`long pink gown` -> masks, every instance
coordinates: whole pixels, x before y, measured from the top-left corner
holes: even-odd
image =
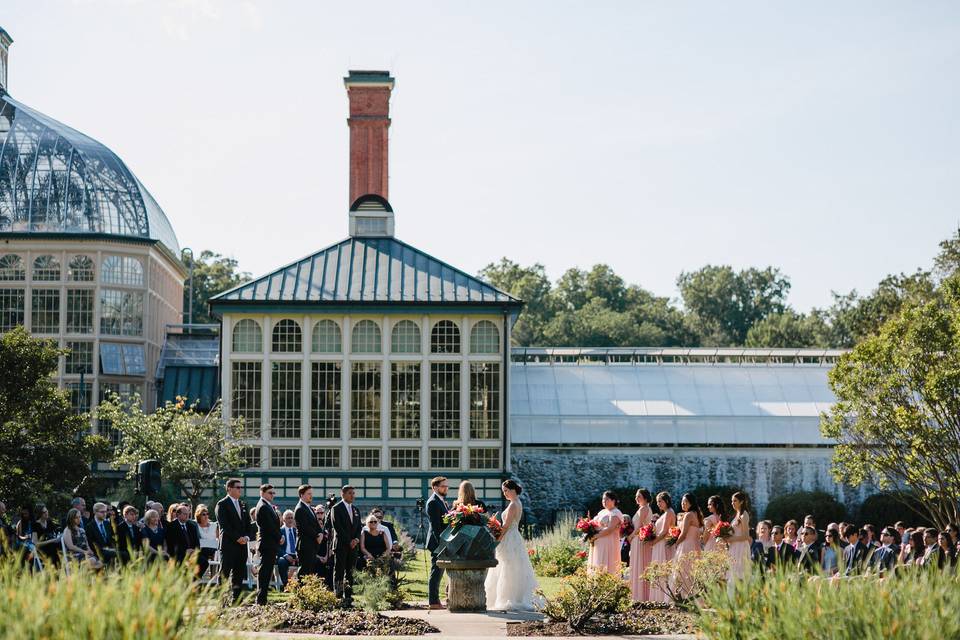
[[[690,511],[682,515],[682,519],[686,521],[689,527],[685,536],[675,545],[674,560],[675,565],[673,580],[674,589],[685,594],[689,593],[692,583],[693,562],[701,550],[701,535],[703,528],[697,525],[697,516]]]
[[[620,552],[621,540],[619,530],[596,539],[590,547],[588,562],[588,570],[592,572],[597,571],[604,571],[619,576],[621,571],[621,561]],[[619,509],[614,508],[613,510],[602,509],[594,519],[603,529],[616,517],[617,522],[615,526],[618,530],[623,516]]]
[[[630,555],[630,581],[631,593],[633,601],[648,601],[650,597],[649,583],[640,578],[650,563],[652,555],[652,543],[644,542],[635,536],[631,540]],[[640,506],[632,520],[635,532],[652,521],[652,510],[649,505]]]
[[[705,532],[706,538],[703,544],[703,551],[705,552],[717,550],[718,546],[715,538],[711,533],[720,520],[716,515],[711,514],[704,519],[704,523],[703,532]],[[702,539],[705,534],[701,534]]]
[[[740,516],[734,517],[731,522],[731,526],[734,532],[733,536],[746,536],[743,541],[728,542],[728,552],[730,556],[730,568],[728,572],[728,580],[740,579],[746,577],[751,570],[750,553],[751,540],[749,536],[750,524],[750,517],[748,512],[743,512]]]
[[[667,545],[665,540],[661,540],[652,545],[651,564],[659,562],[668,562],[672,557],[674,552],[674,548]],[[658,536],[666,535],[668,528],[673,525],[668,523],[668,516],[674,516],[669,519],[675,519],[674,511],[671,509],[659,516],[655,524],[655,529]],[[670,603],[672,601],[667,593],[651,584],[649,592],[650,601]]]

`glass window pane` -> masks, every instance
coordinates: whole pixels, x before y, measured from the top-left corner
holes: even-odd
[[[108,375],[125,375],[121,349],[121,345],[114,343],[102,342],[100,345],[100,359],[101,373]]]
[[[377,439],[381,438],[380,422],[381,374],[380,363],[370,362],[353,362],[351,372],[351,438],[368,438]]]
[[[26,272],[22,258],[18,255],[14,254],[7,254],[0,257],[0,281],[24,281],[26,278]]]
[[[445,353],[452,354],[460,353],[460,331],[458,327],[453,321],[446,320],[435,323],[431,333],[431,353],[437,353],[441,354]]]
[[[318,469],[336,468],[340,467],[340,448],[311,448],[310,452],[311,458],[310,467]]]
[[[86,334],[93,333],[94,327],[94,289],[68,289],[66,303],[66,332]]]
[[[299,448],[287,447],[281,448],[271,448],[271,467],[276,468],[300,468],[300,457],[301,451]]]
[[[274,326],[272,334],[272,351],[276,353],[298,353],[302,351],[302,332],[299,325],[296,321],[289,319],[285,319],[280,321]]]
[[[127,375],[146,375],[145,365],[144,346],[137,344],[125,344],[121,347],[124,361],[124,365]]]
[[[340,426],[341,406],[341,362],[312,362],[311,367],[311,439],[339,439],[341,434]]]
[[[250,319],[242,319],[233,327],[232,351],[238,353],[261,353],[263,348],[262,339],[262,329],[257,321]]]
[[[262,392],[262,362],[232,362],[231,381],[232,396],[231,401],[232,418],[242,418],[244,426],[244,436],[252,438],[260,437],[261,433]]]
[[[66,343],[66,347],[70,352],[65,359],[65,374],[93,374],[93,342],[83,341],[70,341]]]
[[[61,272],[59,261],[53,255],[43,255],[38,257],[34,260],[33,271],[33,281],[59,281]]]
[[[271,390],[271,438],[301,438],[301,386],[302,370],[300,362],[273,362],[272,367]]]
[[[420,420],[421,366],[420,362],[393,362],[391,366],[391,438],[398,439],[420,439]]]
[[[31,328],[31,332],[42,334],[56,334],[60,332],[60,289],[34,289],[32,293]]]
[[[262,463],[262,448],[257,446],[246,446],[241,449],[240,454],[243,468],[248,469],[253,469],[261,467]]]
[[[430,469],[460,469],[460,449],[446,449],[432,448],[430,451]]]
[[[137,258],[126,256],[109,255],[103,259],[102,268],[102,282],[106,284],[116,284],[134,286],[142,286],[144,283],[142,263]]]
[[[475,439],[500,439],[500,363],[470,363],[470,438]]]
[[[471,346],[471,353],[480,354],[499,353],[499,328],[492,322],[484,320],[475,324],[472,329],[470,342]]]
[[[421,352],[421,347],[420,330],[417,324],[409,320],[401,320],[395,324],[392,330],[391,345],[392,353],[405,354],[403,353],[416,354]]]
[[[470,448],[470,468],[476,470],[481,470],[498,469],[500,465],[500,448]]]
[[[390,467],[396,469],[416,469],[420,467],[420,448],[391,448],[390,453],[391,458]]]
[[[312,332],[312,351],[315,353],[340,353],[342,350],[342,335],[339,325],[335,322],[328,319],[317,322],[314,326]]]
[[[68,273],[68,279],[72,281],[85,282],[95,281],[95,269],[93,260],[89,256],[83,255],[77,255],[72,258],[69,264]]]
[[[431,432],[430,437],[434,439],[460,439],[460,363],[443,363],[431,363],[431,396],[430,419]]]
[[[11,330],[15,327],[24,324],[25,316],[25,295],[23,289],[0,289],[0,332],[6,332]]]
[[[352,332],[351,345],[352,352],[357,353],[381,353],[381,332],[379,326],[374,322],[370,320],[362,320],[355,325]]]
[[[108,289],[101,289],[100,333],[110,335],[142,336],[143,328],[143,293]]]
[[[350,450],[351,458],[351,468],[380,468],[380,456],[381,450],[378,448],[353,448]]]

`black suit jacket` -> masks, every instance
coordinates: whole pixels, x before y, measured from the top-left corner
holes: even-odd
[[[110,521],[105,519],[102,524],[104,528],[105,536],[101,535],[96,519],[92,518],[86,527],[86,533],[89,546],[91,550],[97,555],[101,557],[103,556],[102,548],[116,548],[115,538]]]
[[[245,503],[240,499],[240,514],[238,512],[229,496],[225,496],[215,505],[215,513],[221,533],[220,540],[220,548],[222,553],[228,554],[241,553],[246,554],[247,547],[238,543],[238,539],[245,536],[249,537],[251,524],[249,515]]]
[[[334,553],[339,553],[350,550],[350,542],[355,539],[359,539],[362,528],[360,513],[357,507],[342,501],[333,506],[331,519],[333,534]],[[351,510],[353,514],[352,522],[350,516]]]
[[[121,559],[125,561],[129,560],[132,555],[141,551],[143,535],[141,529],[136,523],[131,525],[125,521],[117,525],[116,533],[118,552]]]
[[[820,570],[821,546],[819,542],[815,542],[809,546],[802,546],[798,551],[798,570],[810,573],[818,573]]]
[[[789,543],[781,542],[779,549],[775,544],[768,549],[768,557],[767,564],[771,567],[779,567],[787,565],[793,565],[797,558],[795,549]]]
[[[281,545],[281,522],[272,505],[261,499],[257,506],[256,522],[258,527],[258,537],[259,543],[258,550],[260,554],[276,556]]]
[[[177,520],[167,524],[165,535],[165,539],[168,551],[170,555],[179,561],[183,561],[190,549],[195,550],[199,550],[199,531],[198,526],[193,520],[188,520],[182,523]]]
[[[300,501],[297,506],[294,512],[298,535],[297,544],[297,548],[298,556],[302,559],[308,557],[316,557],[318,548],[317,537],[322,531],[319,523],[317,522],[316,515],[312,508]]]
[[[850,544],[843,549],[844,569],[844,575],[854,575],[860,573],[869,558],[870,552],[869,548],[860,540],[855,545]]]
[[[447,509],[442,500],[435,492],[427,501],[426,508],[429,524],[427,540],[427,549],[432,552],[440,545],[440,535],[446,527],[443,521],[443,517],[446,513]]]

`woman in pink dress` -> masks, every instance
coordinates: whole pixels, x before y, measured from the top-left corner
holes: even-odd
[[[692,586],[693,561],[701,551],[701,533],[703,529],[703,517],[700,509],[693,494],[687,493],[682,496],[680,505],[682,513],[679,519],[680,535],[675,545],[674,559],[675,567],[672,581],[675,592],[688,596]]]
[[[719,522],[725,521],[723,502],[719,495],[713,495],[708,498],[707,507],[710,514],[704,519],[702,536],[701,536],[704,552],[714,551],[718,549],[718,544],[713,534],[713,530]]]
[[[670,528],[676,526],[676,515],[671,507],[672,501],[670,495],[666,492],[659,492],[656,498],[656,502],[661,514],[655,524],[656,538],[650,543],[652,547],[651,558],[651,563],[666,562],[672,558],[674,549],[666,544],[665,539],[668,535]],[[667,593],[651,584],[649,591],[650,601],[670,603],[671,599]]]
[[[728,581],[744,578],[749,574],[751,567],[750,556],[751,538],[749,534],[750,528],[750,505],[749,498],[745,492],[739,491],[732,495],[731,503],[735,514],[731,521],[731,527],[734,531],[733,535],[727,538],[728,551],[730,558],[730,568],[728,572]]]
[[[652,497],[648,489],[642,488],[637,491],[635,498],[638,509],[632,520],[634,531],[631,535],[630,542],[630,581],[631,593],[633,601],[645,601],[650,600],[649,583],[640,578],[651,561],[652,547],[653,542],[644,542],[639,537],[641,527],[649,525],[653,518],[651,505]]]
[[[621,542],[620,533],[623,515],[617,507],[617,496],[611,491],[605,491],[602,496],[603,509],[592,519],[598,524],[600,530],[591,542],[588,560],[588,571],[593,572],[604,571],[620,577],[621,569],[621,559],[620,554]]]

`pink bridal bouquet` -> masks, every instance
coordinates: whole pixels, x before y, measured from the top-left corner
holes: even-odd
[[[712,530],[712,534],[718,543],[719,542],[725,540],[734,534],[734,530],[729,522],[719,521]]]
[[[638,537],[641,541],[646,542],[653,541],[656,537],[656,533],[654,525],[648,524],[641,527],[638,533]]]

